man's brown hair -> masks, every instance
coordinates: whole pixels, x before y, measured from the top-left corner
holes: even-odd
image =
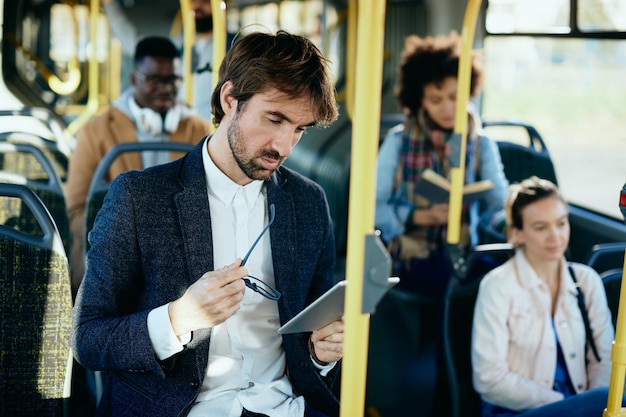
[[[333,83],[327,60],[311,41],[301,36],[291,34],[285,31],[279,31],[275,34],[257,32],[249,34],[236,41],[225,57],[219,69],[219,78],[212,96],[212,104],[213,122],[219,125],[224,115],[220,100],[220,92],[223,85],[229,81],[233,83],[232,97],[238,100],[240,107],[254,95],[274,88],[293,98],[309,97],[315,113],[315,121],[318,126],[327,126],[337,118],[338,112]]]

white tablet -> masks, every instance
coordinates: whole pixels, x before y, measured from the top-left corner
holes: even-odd
[[[277,330],[280,334],[284,334],[304,332],[309,332],[323,327],[341,318],[344,313],[344,306],[345,290],[348,281],[342,280],[335,284],[334,286]],[[369,313],[373,312],[376,304],[389,289],[399,282],[399,278],[395,277],[389,277],[387,283],[387,285],[376,291],[375,294],[369,294],[371,306]]]

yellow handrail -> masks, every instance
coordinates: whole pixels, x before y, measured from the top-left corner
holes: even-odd
[[[65,133],[70,136],[74,136],[83,125],[87,123],[92,116],[96,114],[100,106],[99,99],[99,65],[97,53],[98,49],[98,22],[100,7],[100,0],[90,0],[90,38],[92,46],[88,61],[88,84],[89,86],[87,103],[83,112],[66,127]]]
[[[360,7],[358,11],[358,35],[356,55],[356,62],[359,72],[348,76],[356,76],[355,113],[352,134],[352,143],[357,145],[352,147],[350,183],[347,261],[346,277],[351,284],[347,286],[345,302],[345,320],[344,357],[342,363],[341,399],[340,412],[342,417],[364,416],[364,412],[369,326],[369,314],[362,314],[362,308],[365,236],[373,232],[375,199],[375,169],[378,146],[378,133],[380,124],[382,77],[382,65],[384,30],[385,0],[371,0],[367,7]],[[347,102],[351,101],[348,95]]]
[[[459,59],[458,78],[458,85],[456,103],[454,133],[461,136],[461,150],[458,165],[451,168],[451,183],[447,235],[447,243],[452,244],[458,244],[460,239],[461,212],[462,206],[462,190],[464,183],[465,161],[467,138],[467,104],[469,100],[471,79],[471,66],[472,52],[476,23],[482,0],[469,0],[466,8],[461,35],[461,50]]]
[[[44,79],[52,91],[60,95],[68,95],[74,93],[79,86],[82,78],[80,68],[77,57],[74,57],[68,61],[67,66],[68,75],[66,81],[62,80],[55,74],[50,71],[39,59],[39,58],[26,49],[13,33],[6,33],[6,39],[12,44],[13,44],[16,50],[27,56],[30,61],[32,61],[36,69]]]
[[[622,401],[624,393],[624,380],[626,373],[626,331],[625,333],[626,319],[626,304],[621,302],[626,299],[626,251],[625,255],[623,268],[618,311],[616,326],[616,332],[611,354],[612,368],[608,396],[607,407],[603,412],[603,417],[622,417],[626,416],[626,409],[622,409]]]

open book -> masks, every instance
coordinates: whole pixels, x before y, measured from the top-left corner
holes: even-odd
[[[420,180],[415,184],[415,193],[420,195],[436,204],[449,202],[450,182],[445,178],[430,169],[423,170]],[[489,180],[484,180],[469,184],[463,186],[463,203],[468,203],[481,198],[493,188],[493,183]]]

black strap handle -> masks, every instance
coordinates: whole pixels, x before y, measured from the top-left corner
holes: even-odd
[[[586,338],[588,345],[590,346],[595,357],[598,362],[601,362],[601,359],[598,353],[592,333],[590,326],[589,319],[585,303],[584,295],[581,290],[572,267],[571,265],[568,265],[569,272],[572,279],[575,285],[577,290],[577,294],[578,304],[581,311],[584,324],[585,328]]]

